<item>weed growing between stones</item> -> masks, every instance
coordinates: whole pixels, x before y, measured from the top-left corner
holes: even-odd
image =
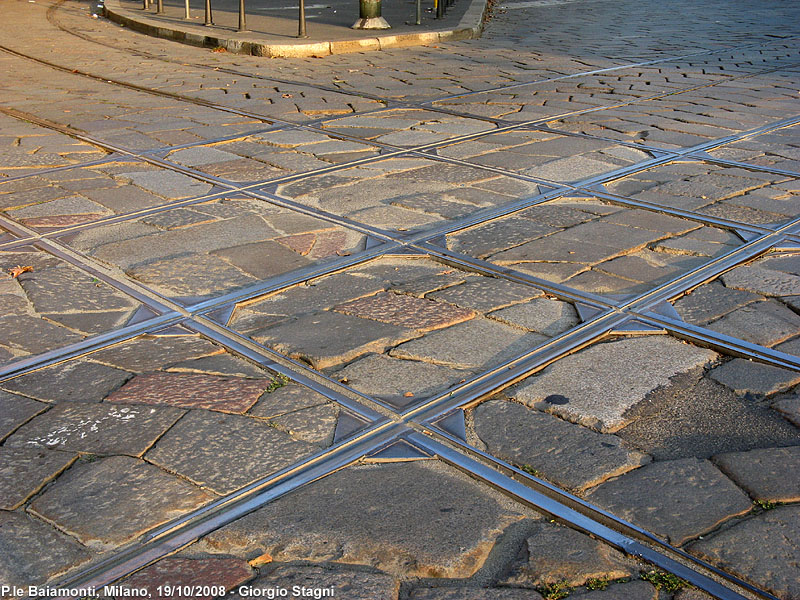
[[[567,581],[563,580],[558,582],[542,585],[536,591],[546,600],[560,600],[566,598],[571,593],[572,589]]]
[[[653,570],[646,572],[642,572],[640,576],[644,580],[652,584],[655,588],[659,590],[663,589],[666,593],[673,593],[684,587],[689,587],[688,583],[682,579],[670,573],[658,570]]]

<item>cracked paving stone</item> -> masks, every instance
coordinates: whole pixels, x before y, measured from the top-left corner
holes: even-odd
[[[117,178],[123,181],[129,182],[145,190],[168,199],[176,199],[206,195],[212,189],[212,185],[200,181],[178,172],[161,170],[155,171],[132,172],[117,174]]]
[[[587,500],[614,514],[643,528],[679,546],[714,529],[721,523],[733,517],[745,514],[752,509],[752,502],[744,493],[708,461],[690,458],[668,461],[654,462],[594,488],[587,496]]]
[[[69,536],[62,533],[50,525],[32,518],[25,513],[0,511],[0,555],[3,559],[0,563],[0,579],[4,584],[21,586],[40,585],[48,580],[84,563],[92,557],[91,553]]]
[[[473,320],[441,330],[402,344],[390,351],[390,355],[398,358],[422,361],[463,369],[483,369],[500,363],[533,348],[548,338],[536,333],[530,333],[487,319],[473,319]]]
[[[120,585],[125,589],[148,589],[150,599],[166,600],[172,596],[159,593],[159,586],[220,586],[229,591],[252,578],[255,572],[246,561],[235,558],[217,558],[191,559],[176,557],[167,557],[127,577]],[[212,595],[195,595],[196,600],[212,600]],[[124,594],[117,597],[125,598]]]
[[[511,573],[500,582],[504,585],[538,587],[565,581],[572,587],[583,585],[590,579],[617,579],[630,576],[638,572],[638,564],[610,546],[587,535],[566,527],[547,523],[534,523],[531,536],[526,539],[524,548],[525,558],[513,567]]]
[[[770,296],[777,296],[796,295],[800,290],[800,276],[762,267],[755,264],[736,268],[722,275],[721,279],[727,287]]]
[[[537,262],[548,261],[592,264],[606,260],[622,252],[620,248],[605,244],[602,240],[607,238],[588,238],[594,240],[593,242],[581,241],[563,238],[555,234],[548,237],[527,242],[513,248],[499,252],[490,257],[491,262],[499,264],[513,264],[523,262]]]
[[[248,411],[249,415],[267,419],[324,404],[329,401],[325,396],[305,386],[290,383],[273,391],[263,395],[259,401]]]
[[[175,364],[167,369],[171,372],[182,372],[255,379],[271,378],[271,373],[259,368],[245,360],[226,353],[220,353],[215,355],[189,360]]]
[[[771,592],[781,598],[788,600],[800,596],[800,506],[779,506],[736,524],[705,539],[695,542],[688,547],[690,552]]]
[[[80,361],[71,361],[23,375],[0,384],[3,389],[47,402],[99,402],[109,394],[124,384],[133,374],[97,363]]]
[[[465,252],[473,256],[480,258],[502,251],[513,252],[505,249],[560,231],[559,228],[533,222],[528,218],[517,216],[478,226],[474,228],[448,236],[448,247],[455,251]]]
[[[19,507],[70,465],[77,458],[77,454],[62,453],[39,449],[26,449],[1,447],[0,452],[0,510],[13,510]]]
[[[746,359],[736,358],[711,370],[708,376],[739,394],[748,397],[761,397],[770,395],[787,389],[800,381],[800,373],[792,370],[753,361]]]
[[[109,402],[133,404],[168,405],[183,408],[198,408],[233,413],[244,413],[257,401],[269,385],[269,381],[248,379],[237,377],[223,377],[201,374],[153,372],[137,376],[107,398]]]
[[[310,315],[306,315],[261,331],[251,336],[255,341],[270,346],[292,358],[304,360],[318,370],[346,362],[369,352],[381,352],[388,348],[413,337],[413,331],[393,325],[332,312],[322,312]]]
[[[719,318],[728,313],[751,302],[762,299],[759,295],[726,287],[719,282],[711,282],[694,290],[674,303],[674,307],[681,317],[688,322],[702,325]]]
[[[406,328],[418,330],[432,330],[444,328],[473,318],[477,314],[472,311],[412,296],[387,292],[383,292],[373,296],[359,299],[336,306],[333,310],[345,314],[386,323]]]
[[[519,404],[502,400],[490,400],[474,409],[474,426],[477,435],[487,446],[489,452],[498,457],[535,470],[541,475],[557,485],[581,491],[650,462],[650,456],[628,448],[618,437],[595,432],[544,413],[533,411]]]
[[[331,565],[320,566],[314,565],[282,565],[248,583],[248,587],[256,589],[265,589],[282,588],[291,590],[298,586],[310,591],[333,588],[335,597],[345,598],[349,600],[396,600],[400,584],[392,577],[386,574],[335,567]],[[234,594],[231,599],[236,600],[247,596]]]
[[[364,394],[386,401],[396,406],[402,407],[441,392],[467,377],[469,373],[430,363],[398,359],[383,355],[370,355],[347,365],[347,366],[331,375]]]
[[[773,404],[773,408],[784,416],[788,420],[800,428],[800,393],[795,393],[794,396],[780,399]]]
[[[796,335],[800,328],[800,317],[790,309],[776,301],[768,300],[747,305],[730,312],[718,320],[707,325],[708,329],[763,346],[771,346]]]
[[[312,261],[287,246],[276,241],[268,240],[214,251],[210,254],[224,259],[255,278],[263,280],[312,264]],[[226,271],[230,271],[229,267]]]
[[[412,590],[409,596],[409,600],[542,600],[542,596],[531,589],[513,588],[483,588],[458,586],[460,587],[418,588]]]
[[[773,410],[759,403],[738,396],[724,386],[707,377],[702,377],[701,369],[673,377],[669,384],[649,394],[646,400],[635,408],[636,420],[616,433],[633,447],[652,455],[655,460],[667,460],[692,457],[703,458],[726,452],[742,452],[758,448],[800,444],[800,430],[794,427]],[[748,423],[744,429],[741,423]]]
[[[339,414],[339,409],[332,402],[279,416],[272,419],[272,423],[280,429],[286,431],[294,438],[323,447],[332,445]]]
[[[161,337],[144,335],[129,342],[110,347],[92,354],[92,359],[125,370],[136,372],[152,371],[182,362],[186,360],[219,353],[219,348],[206,339],[194,335]]]
[[[531,299],[543,295],[542,291],[529,286],[495,278],[480,277],[468,280],[464,283],[427,294],[426,298],[434,299],[481,312],[486,312]]]
[[[243,416],[197,410],[189,413],[167,432],[146,455],[148,461],[161,466],[219,494],[229,493],[255,480],[288,466],[316,449],[309,444],[292,439],[289,435],[253,418]]]
[[[132,456],[140,456],[186,412],[173,408],[154,408],[139,406],[73,403],[64,403],[56,406],[46,413],[37,417],[11,435],[6,442],[6,447],[43,448],[97,454],[126,454]]]
[[[47,405],[32,399],[14,394],[6,393],[0,389],[0,441],[4,440],[18,428],[43,411],[48,407]]]
[[[0,318],[0,343],[18,349],[34,354],[38,354],[77,342],[84,338],[79,335],[65,328],[50,323],[41,319],[25,315]]]
[[[493,312],[487,316],[505,323],[540,333],[549,337],[555,336],[578,324],[580,320],[574,307],[566,302],[544,298],[537,298],[528,302],[519,304]]]
[[[127,270],[127,274],[143,283],[164,291],[169,297],[204,297],[257,283],[258,279],[241,272],[215,257],[206,255],[192,255],[159,261]]]
[[[714,457],[715,464],[738,485],[743,488],[753,499],[783,503],[800,501],[800,479],[786,476],[787,473],[800,473],[800,445],[781,448],[765,448],[742,452],[722,454]]]
[[[637,338],[624,338],[611,342],[598,344],[563,358],[521,383],[511,395],[529,406],[555,414],[567,420],[605,432],[615,432],[632,420],[625,415],[629,409],[645,399],[648,393],[668,383],[671,377],[706,364],[716,359],[717,353],[689,345],[666,336],[648,336]],[[567,402],[560,404],[547,403],[546,398],[555,393],[565,398]]]
[[[527,510],[437,461],[431,460],[348,467],[291,493],[204,537],[193,549],[197,552],[256,556],[266,551],[278,561],[309,560],[368,565],[390,574],[429,577],[468,577],[480,568],[498,537],[506,527],[523,518]]]
[[[237,155],[211,147],[195,147],[175,151],[168,155],[168,159],[183,165],[191,167],[195,167],[236,160],[242,157]]]
[[[145,462],[130,457],[116,456],[93,462],[78,464],[63,475],[30,505],[31,512],[58,527],[92,549],[107,550],[133,540],[145,532],[209,501],[212,497],[196,487]]]
[[[611,162],[606,162],[583,156],[573,156],[562,158],[525,170],[525,174],[551,181],[578,181],[617,169],[618,165]]]

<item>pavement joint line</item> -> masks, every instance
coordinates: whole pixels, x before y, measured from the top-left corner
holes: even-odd
[[[447,463],[521,501],[614,546],[628,555],[637,556],[654,565],[685,580],[720,600],[747,600],[747,597],[720,583],[718,578],[764,598],[778,600],[772,595],[693,556],[662,541],[645,531],[594,506],[555,488],[536,478],[530,476],[509,464],[478,450],[438,429],[427,428],[424,433],[415,432],[408,435],[408,440]],[[602,517],[624,531],[637,533],[659,546],[659,551],[593,518],[589,514]],[[559,500],[542,492],[542,488],[556,493]],[[664,554],[665,550],[683,559],[679,561]],[[476,454],[482,458],[482,463],[469,455]],[[700,571],[696,566],[712,573],[714,577]],[[450,447],[440,440],[445,440],[457,448]],[[508,472],[522,480],[513,479]],[[578,510],[572,506],[580,506],[584,511]]]
[[[698,154],[696,157],[690,154],[687,157],[704,162],[739,168],[754,171],[769,173],[781,176],[800,178],[800,171],[793,171],[762,165],[754,165],[749,163],[719,158],[712,156],[703,156]]]

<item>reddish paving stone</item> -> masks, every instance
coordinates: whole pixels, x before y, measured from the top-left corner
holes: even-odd
[[[334,310],[343,313],[414,329],[421,330],[435,330],[462,322],[472,318],[477,314],[473,311],[421,298],[388,292],[384,292],[373,296],[359,299],[337,306]]]
[[[47,228],[66,227],[78,225],[94,221],[106,215],[98,213],[93,213],[89,214],[69,215],[46,216],[27,219],[22,219],[21,222],[30,227],[37,228]]]
[[[174,597],[173,595],[159,594],[159,586],[206,586],[223,587],[228,591],[252,578],[255,573],[246,561],[235,558],[217,558],[195,559],[169,557],[162,560],[134,574],[123,582],[122,587],[129,588],[147,589],[152,600],[163,600]],[[212,600],[213,595],[192,596],[196,600]],[[122,595],[117,598],[126,598]]]
[[[299,234],[278,238],[274,240],[286,246],[292,250],[304,256],[310,252],[316,240],[315,234],[311,233],[304,234]]]
[[[199,408],[239,414],[243,413],[253,406],[269,385],[269,381],[232,377],[223,377],[203,374],[154,372],[137,376],[127,384],[107,398],[108,401],[135,404],[170,405],[185,408]]]
[[[347,243],[347,234],[343,231],[330,231],[317,234],[315,242],[310,252],[311,258],[318,259],[337,254],[343,254],[346,249]]]

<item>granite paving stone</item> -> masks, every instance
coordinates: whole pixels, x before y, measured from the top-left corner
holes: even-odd
[[[206,194],[212,189],[211,185],[176,172],[163,170],[165,171],[147,171],[122,173],[116,176],[121,180],[129,182],[147,191],[168,199],[177,199],[189,197],[202,196]]]
[[[0,344],[6,345],[14,349],[21,350],[27,353],[37,354],[56,349],[81,340],[82,336],[60,326],[53,324],[42,319],[26,315],[7,317],[0,317]]]
[[[468,577],[480,568],[502,530],[525,516],[525,510],[436,461],[417,461],[377,465],[354,466],[334,473],[310,485],[295,491],[206,536],[193,548],[194,552],[256,556],[266,551],[277,561],[334,561],[338,563],[368,565],[390,574],[430,577]],[[328,517],[332,514],[338,515],[334,521]]]
[[[328,403],[328,399],[322,394],[302,385],[287,383],[287,384],[261,396],[260,400],[248,411],[249,415],[267,419]]]
[[[409,600],[533,600],[541,600],[542,596],[533,590],[520,588],[487,588],[458,586],[458,587],[416,588],[410,592]]]
[[[800,445],[781,448],[765,448],[752,450],[745,452],[728,453],[715,456],[714,461],[717,466],[755,500],[786,503],[800,501],[800,482],[795,478],[785,476],[786,473],[796,472],[800,463]]]
[[[202,373],[212,375],[257,379],[271,378],[272,374],[245,360],[228,353],[221,351],[214,355],[189,360],[174,364],[166,370],[170,372],[193,373]]]
[[[565,357],[524,381],[511,393],[513,397],[529,406],[552,413],[565,419],[604,432],[615,432],[632,420],[625,415],[629,409],[645,399],[648,393],[668,383],[671,377],[714,361],[717,356],[714,352],[685,344],[671,338],[650,336],[638,338],[629,338],[592,346],[575,354]],[[550,403],[545,399],[553,393],[566,398],[568,402],[557,404]]]
[[[253,418],[244,416],[196,410],[190,412],[166,433],[145,456],[147,460],[194,482],[219,494],[227,494],[255,480],[288,466],[313,451],[314,447],[307,443],[295,440],[287,434]]]
[[[41,402],[20,395],[0,391],[0,441],[4,440],[18,428],[38,414],[45,410],[48,406]]]
[[[751,510],[752,503],[745,493],[735,485],[707,460],[687,459],[654,462],[600,485],[589,492],[586,499],[622,518],[642,527],[679,546],[714,529],[723,522],[733,517],[745,514]]]
[[[772,346],[791,337],[795,336],[800,329],[800,317],[789,308],[773,300],[750,304],[732,311],[716,321],[706,326],[715,331],[750,342],[764,346]]]
[[[243,271],[252,276],[259,279],[265,279],[309,265],[312,261],[306,258],[292,248],[288,248],[276,241],[269,240],[213,251],[212,256],[223,258]]]
[[[756,585],[761,586],[781,598],[788,600],[800,595],[800,517],[800,506],[779,506],[736,524],[702,540],[692,543],[689,547],[690,553],[710,561]]]
[[[386,574],[364,570],[346,569],[329,565],[320,566],[314,565],[280,565],[269,572],[260,576],[248,583],[248,587],[258,590],[267,590],[277,588],[293,590],[296,586],[313,594],[314,590],[323,590],[333,588],[334,597],[338,596],[350,600],[396,600],[400,583],[394,578]],[[237,600],[246,596],[234,593],[231,597]]]
[[[800,395],[796,391],[795,394],[791,396],[779,399],[772,405],[774,409],[784,416],[784,417],[797,426],[800,427]]]
[[[380,354],[372,354],[351,363],[332,374],[335,378],[361,392],[386,401],[395,406],[402,407],[441,392],[468,377],[468,372],[430,363],[411,360],[404,360]]]
[[[144,335],[133,340],[104,349],[92,354],[92,360],[131,372],[142,372],[151,371],[170,366],[191,359],[198,358],[219,353],[219,348],[206,339],[194,335],[161,337]]]
[[[86,562],[92,557],[92,552],[80,544],[73,537],[64,534],[54,527],[22,512],[12,512],[0,510],[0,553],[4,557],[0,564],[0,577],[6,585],[18,586],[41,585],[50,579]]]
[[[222,377],[204,374],[154,372],[137,376],[107,398],[108,402],[128,404],[165,405],[183,408],[199,408],[234,413],[244,413],[257,401],[269,385],[269,381],[236,377]]]
[[[47,402],[99,402],[113,391],[121,386],[133,375],[129,372],[86,360],[77,360],[32,372],[0,383],[0,387],[5,390]]]
[[[530,333],[488,319],[476,318],[467,322],[428,334],[420,338],[401,344],[390,351],[391,356],[403,359],[429,362],[440,365],[463,369],[484,369],[489,368],[533,348],[548,338],[538,333]]]
[[[630,448],[616,436],[597,433],[586,428],[563,421],[556,417],[529,409],[517,403],[496,399],[481,404],[473,412],[475,432],[491,454],[533,470],[543,477],[561,486],[574,490],[581,491],[650,462],[649,456]]]
[[[96,454],[126,454],[132,456],[140,456],[185,413],[181,409],[169,407],[154,408],[138,405],[119,405],[72,403],[62,403],[24,425],[8,438],[5,446],[34,449],[42,448]]]
[[[739,394],[748,397],[761,397],[770,395],[786,390],[800,381],[800,374],[792,370],[740,358],[736,358],[711,370],[708,376]]]
[[[502,322],[553,337],[580,323],[577,313],[572,305],[566,302],[544,298],[537,298],[528,302],[522,303],[493,312],[487,316]]]
[[[40,490],[45,485],[73,463],[77,456],[76,454],[57,452],[39,449],[7,448],[3,446],[0,450],[0,510],[13,510],[18,508]]]
[[[426,331],[444,328],[470,319],[476,315],[473,311],[407,295],[386,292],[372,296],[359,299],[334,307],[335,311],[365,319],[369,319],[411,329]]]
[[[506,585],[532,587],[539,587],[566,581],[568,585],[573,587],[584,585],[588,579],[618,579],[631,576],[639,570],[636,562],[604,543],[572,529],[548,523],[536,523],[532,533],[525,541],[524,559],[514,566],[508,577],[501,581]]]
[[[231,590],[253,578],[255,573],[245,560],[234,558],[219,558],[191,559],[176,557],[168,557],[135,573],[120,583],[122,587],[128,589],[147,589],[150,598],[164,600],[173,596],[158,591],[161,586],[218,586]],[[192,595],[199,600],[212,600],[213,595]],[[122,593],[119,598],[127,597]]]
[[[603,590],[588,591],[583,593],[578,592],[574,597],[583,600],[657,600],[660,596],[658,590],[648,582],[639,580],[632,581],[614,584]],[[708,600],[708,598],[698,598],[695,600]],[[684,600],[694,600],[691,598],[685,598],[679,597]],[[678,600],[678,595],[674,598]]]
[[[704,325],[738,308],[761,298],[759,295],[726,287],[720,282],[716,281],[701,286],[674,302],[674,308],[685,321],[696,324]]]
[[[486,312],[541,296],[543,292],[533,287],[505,280],[482,277],[472,279],[460,284],[426,294],[426,298],[442,301],[481,312]]]
[[[277,428],[285,431],[295,438],[322,447],[328,447],[333,441],[339,413],[338,407],[331,403],[327,403],[274,417],[271,421]]]
[[[87,462],[76,465],[63,475],[31,504],[30,511],[74,537],[91,549],[107,550],[130,541],[147,531],[209,501],[211,497],[200,489],[145,462],[130,457],[114,456],[95,462]]]

